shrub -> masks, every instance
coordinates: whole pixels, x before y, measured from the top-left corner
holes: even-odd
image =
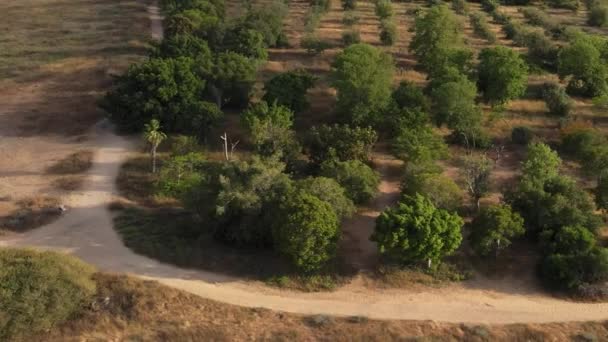
[[[589,9],[588,15],[588,22],[589,26],[604,27],[608,26],[608,5],[597,5]]]
[[[379,174],[368,166],[360,161],[356,160],[350,160],[348,161],[327,161],[322,164],[320,173],[322,176],[335,179],[346,191],[347,195],[357,204],[361,204],[369,201],[377,194],[380,181]]]
[[[547,69],[554,70],[557,64],[558,47],[542,32],[540,31],[533,30],[527,32],[525,31],[519,35],[522,45],[528,48],[528,55],[530,62]]]
[[[542,96],[546,104],[550,114],[556,116],[564,117],[568,116],[572,107],[572,102],[570,98],[567,94],[564,88],[555,83],[546,83],[543,87]]]
[[[608,92],[608,68],[605,63],[606,58],[603,53],[594,41],[584,36],[576,38],[567,46],[560,50],[558,60],[558,72],[561,78],[569,77],[569,81],[567,89],[568,93],[589,97],[594,97],[599,96]]]
[[[478,68],[478,75],[479,79],[478,84],[481,91],[483,91],[484,99],[494,105],[504,105],[509,101],[523,95],[527,87],[528,67],[518,53],[510,48],[500,46],[492,48],[487,48],[482,50],[479,56],[480,62]]]
[[[450,211],[455,211],[462,206],[464,195],[463,190],[449,177],[442,175],[440,169],[436,170],[425,164],[420,164],[408,163],[402,185],[402,194],[406,196],[413,196],[416,194],[420,194],[426,197],[438,208]]]
[[[346,193],[345,189],[340,186],[334,179],[323,177],[310,177],[298,182],[298,186],[307,193],[315,196],[331,205],[339,219],[350,217],[356,212],[356,207]]]
[[[506,248],[510,246],[513,238],[523,235],[525,231],[523,218],[517,213],[512,211],[510,205],[493,205],[486,208],[482,208],[478,214],[471,223],[471,233],[470,238],[472,246],[476,253],[482,256],[487,256],[493,252],[498,253],[499,250]]]
[[[487,40],[491,44],[495,43],[497,40],[495,33],[491,29],[486,20],[486,16],[479,12],[477,12],[470,15],[469,17],[475,33],[480,37]]]
[[[328,49],[332,48],[332,44],[328,42],[324,41],[320,39],[314,35],[306,35],[301,41],[301,46],[306,49],[307,53],[312,54],[319,54],[323,52]]]
[[[351,10],[344,13],[343,20],[343,24],[346,26],[352,26],[358,23],[360,19],[360,18],[355,12]]]
[[[457,13],[462,15],[467,14],[469,10],[468,5],[466,0],[452,0],[452,9]]]
[[[413,83],[408,81],[401,81],[398,87],[394,90],[392,94],[392,98],[395,102],[399,108],[418,109],[424,112],[428,112],[430,109],[430,101],[426,97],[423,92],[421,88],[417,86]]]
[[[287,200],[281,203],[277,220],[273,224],[273,238],[275,249],[288,256],[293,264],[299,269],[306,272],[318,270],[335,254],[336,247],[339,236],[339,228],[338,219],[330,204],[304,192],[299,192],[287,197]]]
[[[360,31],[356,30],[351,29],[351,30],[343,32],[342,37],[342,41],[344,46],[347,47],[351,45],[356,44],[360,42]]]
[[[266,6],[254,7],[248,11],[243,21],[244,27],[260,32],[263,35],[266,45],[270,47],[280,47],[287,46],[286,37],[283,31],[283,20],[287,13],[287,6],[281,1],[274,1]]]
[[[277,102],[277,104],[286,106],[297,113],[308,108],[309,104],[307,97],[308,90],[313,86],[317,79],[305,70],[299,69],[300,70],[289,71],[275,76],[265,83],[264,88],[265,93],[262,99],[268,103],[272,103]]]
[[[357,1],[355,0],[342,0],[342,6],[345,11],[352,10],[354,10],[355,9],[357,5]]]
[[[602,282],[608,279],[608,250],[604,248],[598,247],[587,253],[549,254],[541,262],[540,273],[542,281],[550,288],[561,290],[575,290],[584,285]]]
[[[24,337],[30,334],[49,330],[61,323],[79,314],[89,302],[95,292],[95,282],[91,279],[95,270],[90,266],[73,257],[51,252],[39,252],[30,250],[0,249],[0,340],[11,340]]]
[[[399,116],[393,114],[391,131],[393,136],[392,145],[393,152],[401,159],[411,162],[423,162],[432,161],[446,157],[448,153],[447,147],[441,136],[434,132],[433,128],[430,126],[428,114],[422,112],[417,108],[412,109],[405,109],[398,111]]]
[[[305,149],[310,159],[314,164],[319,165],[323,162],[334,158],[340,161],[355,160],[359,160],[363,162],[368,162],[374,145],[378,139],[377,134],[371,127],[352,127],[348,125],[343,125],[336,124],[332,125],[313,126],[308,135],[305,142]]]
[[[575,11],[578,10],[578,9],[580,5],[579,0],[549,0],[548,2],[551,7],[567,9]]]
[[[483,10],[489,13],[497,10],[500,4],[498,0],[481,0],[481,3]]]
[[[380,18],[380,20],[386,19],[393,16],[393,9],[392,4],[390,0],[377,0],[375,4],[375,11],[376,15]]]
[[[456,214],[452,214],[444,210],[435,207],[430,200],[419,194],[411,197],[407,197],[394,208],[390,208],[381,213],[376,220],[376,227],[370,239],[376,242],[380,253],[401,264],[411,264],[426,262],[428,266],[438,263],[443,257],[452,253],[458,248],[462,240],[461,229],[464,221]]]
[[[392,21],[388,20],[384,20],[381,22],[380,29],[381,27],[380,34],[380,40],[383,45],[390,46],[394,44],[397,38],[396,36],[397,34],[397,30],[396,26]]]
[[[520,126],[512,128],[511,137],[512,142],[518,144],[522,145],[526,145],[531,142],[534,137],[534,134],[530,128],[526,126]]]

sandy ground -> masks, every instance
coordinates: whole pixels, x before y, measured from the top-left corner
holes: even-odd
[[[106,208],[117,192],[115,182],[120,166],[136,148],[133,142],[113,134],[111,125],[101,121],[91,132],[90,144],[96,148],[94,162],[82,189],[67,196],[64,201],[71,208],[62,218],[45,227],[0,241],[0,246],[28,246],[66,251],[75,255],[105,271],[126,273],[152,280],[213,300],[250,307],[264,307],[269,309],[306,314],[354,315],[382,319],[430,320],[448,322],[495,323],[575,321],[603,320],[608,318],[608,303],[595,304],[575,303],[546,296],[541,292],[522,285],[518,280],[504,280],[500,286],[482,281],[462,283],[445,288],[420,291],[396,290],[368,290],[357,278],[350,284],[334,292],[322,293],[302,293],[275,289],[210,272],[183,269],[137,255],[124,246],[112,226],[112,215]],[[397,184],[389,171],[396,163],[391,158],[377,154],[374,161],[382,174],[381,195],[369,211],[363,214],[369,219],[347,227],[349,235],[358,241],[359,262],[364,264],[374,257],[373,244],[366,239],[372,229],[374,215],[394,199]],[[27,173],[25,168],[15,168],[15,174]],[[153,25],[155,34],[159,34],[158,26]],[[152,16],[159,13],[151,9]]]

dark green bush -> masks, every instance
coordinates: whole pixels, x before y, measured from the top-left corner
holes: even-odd
[[[521,126],[517,127],[512,128],[511,137],[512,142],[518,144],[522,145],[526,145],[531,142],[534,137],[534,134],[530,128],[526,126]]]
[[[591,8],[588,13],[588,24],[592,26],[603,27],[608,26],[608,5],[598,5]]]
[[[389,46],[393,45],[396,41],[397,37],[397,30],[396,26],[392,20],[388,19],[382,21],[380,27],[381,28],[380,33],[380,40],[383,45]]]
[[[352,199],[354,203],[359,204],[365,203],[372,199],[377,193],[380,180],[378,173],[362,162],[357,160],[343,161],[345,162],[335,161],[328,161],[322,164],[320,173],[322,176],[335,179],[346,191],[347,196]]]
[[[357,5],[357,1],[355,0],[342,0],[342,6],[345,11],[348,10],[353,10],[355,9]]]
[[[390,0],[377,0],[376,4],[375,5],[375,12],[376,14],[381,20],[386,19],[392,16],[393,14],[393,8]]]
[[[49,330],[61,323],[79,314],[89,303],[95,292],[95,283],[92,279],[94,268],[71,256],[50,252],[39,252],[30,250],[0,249],[0,340],[10,340],[24,337],[29,334]]]
[[[462,15],[467,14],[469,10],[468,5],[466,0],[452,0],[452,9],[457,13]]]
[[[546,83],[543,87],[542,96],[549,110],[550,114],[555,116],[564,117],[568,116],[572,107],[572,102],[570,98],[567,94],[564,88],[558,84],[554,83]]]
[[[548,0],[549,7],[550,6],[554,8],[560,8],[567,9],[575,11],[579,8],[580,4],[578,0]]]
[[[477,12],[470,15],[469,17],[474,30],[475,34],[491,43],[495,43],[497,40],[495,33],[491,29],[488,23],[487,24],[486,16],[479,12]]]
[[[360,32],[357,30],[348,30],[350,31],[345,31],[342,35],[342,39],[343,45],[347,47],[351,45],[359,43],[361,39],[360,38]]]
[[[313,35],[306,35],[301,41],[301,46],[306,49],[308,54],[319,54],[328,49],[332,48],[332,44],[328,42],[324,41]]]

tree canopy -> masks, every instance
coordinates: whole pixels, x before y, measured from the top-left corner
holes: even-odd
[[[478,75],[479,79],[478,84],[481,91],[483,92],[485,100],[496,105],[502,105],[513,99],[520,97],[525,91],[527,87],[527,65],[517,52],[509,47],[499,46],[498,47],[488,48],[482,50],[479,56],[480,62],[478,68]]]
[[[471,224],[471,233],[470,238],[472,246],[477,253],[482,256],[486,256],[493,252],[498,253],[499,250],[509,247],[513,239],[525,233],[523,218],[517,212],[513,212],[509,205],[493,205],[481,209],[479,213],[473,220]]]
[[[275,76],[265,83],[264,88],[265,93],[263,99],[269,103],[277,102],[278,104],[286,106],[297,113],[309,108],[309,103],[307,97],[307,92],[314,84],[317,78],[313,76],[304,70],[287,71]]]

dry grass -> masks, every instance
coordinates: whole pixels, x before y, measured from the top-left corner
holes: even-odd
[[[17,201],[17,209],[5,216],[0,218],[0,232],[5,231],[21,232],[43,226],[50,223],[59,217],[61,213],[58,209],[59,203],[58,198],[41,196],[28,198]]]
[[[582,341],[598,341],[608,339],[608,323],[602,322],[494,325],[449,324],[426,321],[386,321],[374,320],[363,317],[333,317],[321,315],[307,316],[277,312],[264,309],[239,307],[204,299],[148,281],[137,280],[124,276],[97,274],[96,278],[99,290],[94,307],[80,317],[49,332],[32,339],[38,341],[80,341],[84,340],[143,341],[384,341]]]
[[[93,159],[93,152],[89,150],[82,150],[73,153],[64,158],[48,168],[47,171],[48,174],[61,175],[67,175],[80,174],[85,172],[89,170],[92,165]]]
[[[137,58],[137,49],[143,48],[142,35],[147,33],[143,27],[136,27],[143,21],[133,19],[146,17],[143,1],[125,0],[118,1],[108,0],[84,0],[80,1],[64,0],[21,0],[0,2],[0,12],[2,16],[0,23],[0,32],[3,32],[0,41],[0,79],[34,79],[40,76],[43,71],[40,66],[72,58],[106,58],[109,63],[118,61],[114,56],[121,55],[121,63],[129,62],[129,58],[123,59],[124,55]]]

